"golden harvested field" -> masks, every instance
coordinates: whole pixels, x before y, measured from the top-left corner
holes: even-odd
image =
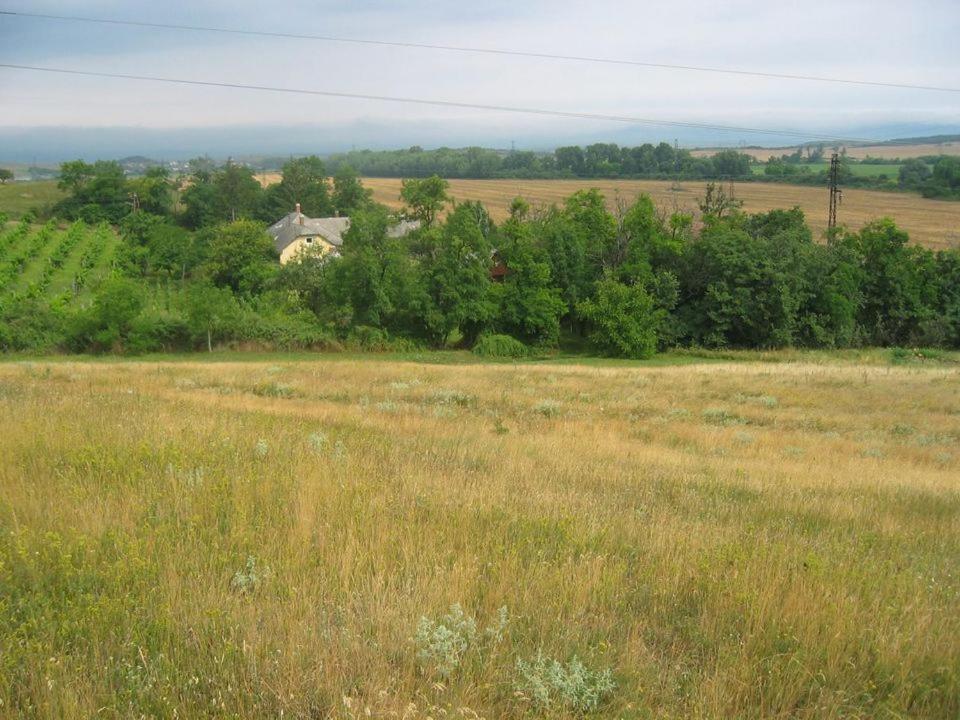
[[[943,143],[923,143],[904,145],[879,145],[847,146],[846,150],[849,157],[859,159],[870,157],[889,159],[905,159],[933,155],[960,155],[960,142],[947,142]],[[750,155],[758,160],[765,162],[772,156],[777,157],[786,154],[791,154],[796,151],[796,146],[779,148],[733,148],[738,151]],[[708,157],[716,153],[720,149],[697,149],[692,151],[693,156]]]
[[[639,193],[648,193],[658,205],[667,210],[677,207],[691,211],[696,209],[698,198],[703,197],[705,182],[683,181],[680,192],[673,192],[670,181],[619,180],[450,180],[450,192],[459,201],[478,200],[486,205],[496,221],[507,217],[510,202],[514,197],[522,196],[534,205],[557,203],[579,189],[595,187],[603,192],[611,204],[617,196],[631,202]],[[925,199],[913,194],[845,189],[839,215],[840,221],[855,229],[872,219],[889,215],[908,231],[913,241],[935,249],[960,246],[960,202]],[[736,184],[735,196],[743,200],[745,212],[759,212],[779,208],[802,207],[814,232],[823,232],[826,227],[828,196],[826,189],[794,185],[750,182]],[[399,194],[401,183],[400,179],[364,178],[364,185],[374,190],[374,199],[391,207],[400,208]]]
[[[127,362],[0,363],[0,717],[471,718],[609,717],[617,718],[956,718],[960,710],[960,375],[957,364],[893,366],[794,354],[800,361],[641,366],[427,364],[371,359]]]

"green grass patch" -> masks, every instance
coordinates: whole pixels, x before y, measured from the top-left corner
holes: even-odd
[[[32,181],[30,182],[10,182],[0,185],[0,213],[4,213],[12,220],[18,220],[25,214],[32,211],[43,214],[66,195],[57,188],[57,181]]]

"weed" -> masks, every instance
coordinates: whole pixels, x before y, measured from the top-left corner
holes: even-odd
[[[722,407],[714,407],[704,409],[701,414],[704,421],[708,424],[720,426],[737,425],[745,424],[745,419],[738,415]]]
[[[254,447],[254,455],[259,459],[265,459],[269,452],[269,446],[266,440],[260,437]]]
[[[575,656],[566,664],[550,658],[538,651],[536,656],[528,662],[518,658],[516,666],[515,690],[541,708],[546,708],[585,713],[596,709],[607,695],[614,691],[615,685],[611,670],[591,671]]]
[[[434,404],[441,405],[453,405],[461,407],[470,407],[476,405],[476,397],[472,395],[458,390],[448,389],[441,389],[435,391],[428,396],[428,401]]]
[[[317,431],[308,435],[307,442],[313,451],[319,454],[324,452],[328,444],[328,437],[321,431]]]
[[[895,436],[902,437],[909,436],[915,433],[916,431],[914,427],[908,424],[897,423],[892,427],[890,432]]]
[[[272,382],[261,383],[254,386],[251,390],[253,394],[261,397],[280,398],[288,399],[298,395],[294,388],[289,385],[270,381]]]
[[[241,594],[250,594],[255,592],[269,573],[268,568],[263,571],[257,570],[257,562],[254,556],[248,556],[244,570],[236,572],[231,579],[230,588]]]
[[[465,613],[459,604],[455,604],[450,607],[449,613],[436,622],[423,615],[419,620],[414,640],[417,650],[417,657],[421,664],[428,667],[441,676],[448,677],[460,664],[464,655],[476,639],[477,631],[475,619]]]
[[[466,613],[458,602],[451,606],[448,613],[436,621],[424,616],[420,618],[413,640],[417,649],[417,658],[421,664],[442,677],[448,677],[458,668],[467,652],[473,648],[480,649],[479,645],[484,641],[489,644],[495,644],[500,642],[509,623],[509,615],[506,607],[501,607],[493,624],[478,632],[476,619]]]
[[[554,418],[559,416],[562,411],[562,407],[558,402],[549,399],[545,400],[541,400],[532,407],[533,412],[548,418]]]

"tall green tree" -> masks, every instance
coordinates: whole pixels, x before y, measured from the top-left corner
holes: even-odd
[[[513,215],[504,225],[497,239],[496,259],[502,264],[506,271],[501,284],[493,286],[492,290],[498,306],[495,322],[497,330],[533,344],[551,346],[557,343],[561,318],[568,309],[558,288],[552,287],[549,262],[545,252],[535,246],[530,225],[523,220],[524,209],[515,203]]]
[[[454,330],[460,330],[466,344],[472,345],[483,331],[491,325],[496,312],[496,306],[491,293],[491,272],[493,250],[489,236],[492,231],[492,224],[485,210],[477,203],[464,203],[457,206],[447,218],[442,227],[425,235],[425,249],[420,264],[424,294],[421,307],[422,317],[428,337],[435,345],[443,345]]]
[[[242,219],[250,219],[256,217],[260,204],[262,193],[261,185],[255,177],[252,169],[228,160],[225,166],[214,173],[212,180],[215,190],[214,208],[218,220],[231,222]]]
[[[173,184],[170,180],[168,171],[163,166],[156,166],[148,169],[143,177],[129,180],[129,192],[136,195],[136,202],[139,210],[157,215],[168,216],[172,214],[174,198]]]
[[[914,344],[922,334],[922,326],[936,314],[936,294],[937,286],[935,256],[929,250],[908,244],[909,236],[888,217],[866,224],[856,236],[856,247],[861,259],[862,277],[862,301],[859,314],[859,321],[868,342],[881,345],[899,345]]]
[[[180,220],[187,228],[196,229],[212,226],[222,221],[218,207],[218,192],[213,180],[213,173],[205,168],[205,164],[201,164],[198,169],[191,174],[186,187],[181,194],[181,202],[183,209]]]
[[[400,197],[405,203],[409,215],[420,222],[424,228],[432,227],[443,207],[451,201],[448,191],[449,183],[441,177],[435,175],[424,179],[406,179],[402,181],[402,186]]]
[[[372,191],[363,187],[358,173],[349,164],[343,164],[338,169],[333,179],[333,194],[332,201],[336,212],[341,216],[350,216],[359,210],[367,206],[371,201]]]
[[[98,161],[92,164],[79,160],[62,163],[58,187],[68,193],[68,197],[58,203],[55,207],[56,212],[70,219],[82,219],[89,223],[105,222],[117,223],[132,210],[127,181],[122,167],[115,161]]]
[[[239,307],[233,293],[227,288],[222,288],[204,282],[190,284],[186,295],[185,308],[191,334],[197,339],[204,338],[208,352],[213,352],[213,340],[218,334],[227,332],[236,325],[240,314]]]
[[[248,220],[240,220],[215,227],[210,239],[202,269],[207,277],[218,287],[228,287],[238,294],[253,295],[262,292],[278,271],[277,253],[272,240],[260,223]]]
[[[411,330],[411,298],[414,282],[411,260],[404,241],[388,235],[390,218],[382,206],[370,206],[359,211],[352,217],[350,227],[344,236],[339,258],[328,259],[323,268],[323,288],[318,292],[330,300],[323,319],[329,320],[342,329],[352,326],[368,326],[395,332],[407,332]]]
[[[269,187],[264,193],[262,209],[260,215],[263,220],[272,222],[293,211],[298,202],[302,212],[311,217],[327,217],[333,214],[334,207],[330,195],[330,190],[323,161],[315,156],[289,160],[282,166],[282,181]]]

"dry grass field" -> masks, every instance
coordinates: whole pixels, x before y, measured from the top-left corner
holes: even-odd
[[[693,212],[704,193],[705,182],[681,182],[681,190],[674,192],[669,181],[623,180],[456,180],[450,180],[450,193],[458,200],[478,200],[486,205],[496,221],[507,217],[510,202],[514,197],[522,196],[534,205],[557,203],[579,189],[597,187],[612,204],[618,196],[629,202],[640,193],[648,193],[660,207],[671,211],[675,206]],[[925,199],[913,194],[850,189],[844,189],[842,205],[839,212],[840,221],[855,229],[875,218],[889,216],[908,231],[913,241],[935,249],[960,246],[960,202]],[[828,197],[826,189],[794,185],[750,182],[736,184],[735,196],[744,201],[744,211],[755,212],[798,206],[803,209],[812,228],[817,232],[825,231]],[[376,200],[392,207],[400,207],[399,193],[401,184],[400,179],[364,178],[364,185],[373,189]]]
[[[950,362],[897,366],[795,354],[789,363],[733,362],[681,365],[433,364],[367,359],[129,362],[6,362],[0,369],[0,716],[42,718],[521,718],[592,716],[625,718],[957,718],[960,710],[960,367]]]
[[[861,159],[869,157],[888,159],[904,159],[934,155],[960,155],[960,142],[946,142],[942,143],[926,143],[895,145],[874,145],[846,146],[847,154],[850,158]],[[795,152],[796,147],[785,147],[781,148],[734,148],[739,152],[751,155],[758,160],[765,162],[772,156],[777,157]],[[691,151],[693,155],[703,157],[710,156],[716,153],[718,149],[699,149]]]

